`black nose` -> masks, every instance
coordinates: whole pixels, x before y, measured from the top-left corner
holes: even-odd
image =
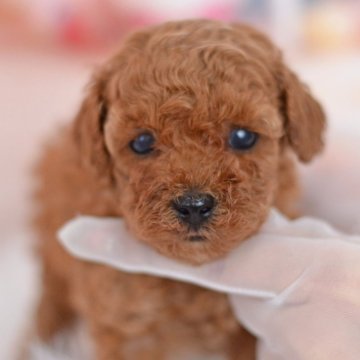
[[[213,196],[207,194],[192,192],[193,193],[188,193],[175,199],[172,203],[172,205],[179,219],[190,226],[191,229],[198,230],[205,221],[209,219],[213,212],[215,205],[215,200]]]

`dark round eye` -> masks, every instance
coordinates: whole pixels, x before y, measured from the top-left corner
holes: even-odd
[[[146,132],[141,134],[131,141],[129,145],[132,150],[136,153],[141,155],[150,153],[154,149],[153,146],[155,142],[155,140],[154,136],[150,133]]]
[[[231,147],[236,150],[247,150],[252,148],[256,143],[258,139],[258,135],[255,133],[251,131],[245,129],[239,128],[240,129],[235,129],[231,131],[228,142]]]

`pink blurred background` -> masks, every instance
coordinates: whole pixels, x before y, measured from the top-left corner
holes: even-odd
[[[263,29],[283,48],[289,63],[310,86],[324,105],[329,117],[328,148],[322,160],[318,160],[307,170],[303,170],[305,187],[304,204],[311,214],[320,216],[345,229],[359,229],[360,175],[356,168],[360,163],[360,1],[272,0],[105,0],[1,0],[0,5],[0,111],[1,123],[0,142],[3,148],[0,153],[1,175],[0,230],[0,334],[3,344],[14,342],[31,299],[36,298],[36,270],[31,260],[23,267],[15,267],[17,252],[10,258],[2,248],[31,237],[27,222],[32,209],[30,195],[33,184],[31,169],[45,139],[59,125],[71,119],[80,102],[82,91],[93,67],[108,55],[129,31],[162,21],[182,18],[201,17],[245,21]],[[11,359],[9,347],[0,347],[0,359]],[[322,201],[317,201],[319,190],[323,193]],[[344,194],[343,188],[352,190]]]

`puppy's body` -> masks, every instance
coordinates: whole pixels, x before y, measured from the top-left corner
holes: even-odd
[[[38,313],[37,322],[39,335],[46,339],[79,316],[86,320],[95,342],[98,359],[160,359],[183,354],[192,349],[222,354],[235,359],[254,359],[254,340],[242,329],[233,315],[226,296],[183,283],[146,276],[130,275],[105,267],[76,260],[67,254],[56,241],[55,234],[59,227],[79,213],[100,216],[123,216],[135,234],[167,256],[194,263],[203,263],[224,255],[258,229],[271,206],[276,206],[286,214],[292,215],[297,191],[293,151],[306,162],[321,148],[321,132],[324,120],[320,107],[282,63],[278,52],[266,38],[249,28],[208,21],[192,21],[167,24],[133,36],[97,76],[74,123],[62,131],[48,148],[39,166],[41,186],[37,196],[42,206],[36,224],[41,238],[40,251],[43,262],[44,291]],[[196,230],[205,240],[199,244],[188,241],[189,230],[176,216],[169,203],[188,189],[195,188],[210,194],[217,200],[214,214],[201,230]],[[239,153],[227,148],[223,139],[233,126],[257,127],[264,135],[254,152]],[[133,155],[127,145],[140,129],[156,132],[156,149],[148,157]]]

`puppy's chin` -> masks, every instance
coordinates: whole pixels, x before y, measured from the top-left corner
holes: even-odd
[[[164,256],[183,262],[196,265],[199,265],[213,261],[223,257],[236,248],[250,237],[257,232],[266,219],[269,207],[264,206],[256,211],[249,211],[245,213],[231,212],[232,216],[222,217],[218,216],[197,231],[190,230],[180,222],[170,217],[162,216],[152,217],[150,221],[144,221],[144,217],[137,214],[127,213],[123,213],[123,217],[127,224],[129,230],[136,238],[152,247]],[[153,212],[145,212],[148,214]]]
[[[154,242],[148,241],[147,243],[152,246],[156,248],[157,251],[163,255],[176,260],[194,265],[200,265],[217,259],[225,255],[229,250],[225,251],[221,251],[215,250],[213,245],[210,240],[194,241],[190,241],[186,238],[179,238],[179,239],[169,242],[158,244],[154,244]]]
[[[213,261],[223,257],[237,247],[252,234],[243,234],[226,238],[217,236],[196,235],[163,233],[164,234],[158,234],[157,238],[143,237],[138,238],[155,249],[161,254],[167,257],[183,262],[194,265],[199,265]],[[256,232],[255,228],[253,232]]]

